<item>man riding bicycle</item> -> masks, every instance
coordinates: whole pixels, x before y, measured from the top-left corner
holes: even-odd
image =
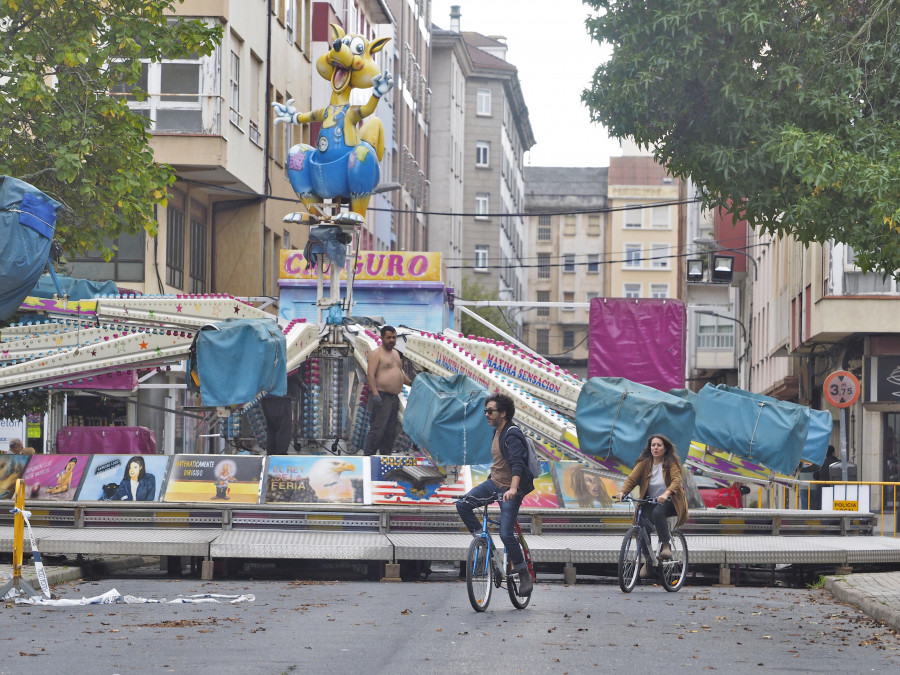
[[[527,447],[524,435],[512,422],[515,411],[514,400],[503,394],[495,394],[486,400],[484,412],[490,425],[495,428],[491,450],[493,462],[488,479],[471,490],[468,495],[478,498],[485,498],[498,493],[503,495],[500,503],[500,537],[504,544],[514,572],[519,574],[519,589],[521,596],[532,593],[533,583],[515,533],[515,524],[523,498],[534,489],[533,478],[527,468]],[[482,528],[473,512],[475,507],[464,500],[457,501],[457,510],[463,522],[473,535],[477,535]]]

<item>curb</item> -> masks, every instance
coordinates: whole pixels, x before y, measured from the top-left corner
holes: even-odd
[[[884,622],[896,630],[900,630],[900,610],[892,608],[885,604],[884,600],[871,593],[855,587],[849,582],[847,577],[835,576],[827,576],[825,582],[825,590],[829,591],[838,600],[849,603],[857,607],[868,616],[876,620]]]
[[[82,579],[86,576],[96,576],[144,566],[148,564],[142,556],[124,556],[109,559],[87,560],[80,565],[64,566],[44,566],[48,584],[52,587],[67,582]],[[22,578],[33,588],[39,591],[38,580],[32,563],[23,565],[22,570]]]

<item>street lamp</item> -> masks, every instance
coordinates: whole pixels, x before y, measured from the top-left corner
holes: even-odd
[[[706,246],[714,248],[717,251],[721,251],[743,256],[747,258],[752,263],[754,271],[754,280],[758,280],[758,265],[755,259],[749,254],[744,251],[727,248],[721,248],[716,240],[711,238],[699,237],[693,239],[693,243],[702,246]]]

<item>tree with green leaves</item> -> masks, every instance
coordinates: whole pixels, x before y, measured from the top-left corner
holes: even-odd
[[[464,277],[462,284],[462,292],[461,297],[466,300],[475,301],[495,301],[499,299],[498,291],[487,291],[481,284]],[[466,335],[472,335],[497,340],[506,340],[502,336],[491,330],[467,314],[461,313],[461,334]],[[500,329],[508,333],[513,332],[508,326],[500,307],[482,307],[480,308],[471,308],[473,312]]]
[[[900,6],[892,0],[584,0],[597,11],[585,22],[592,38],[612,46],[612,57],[597,69],[591,87],[582,94],[594,121],[604,123],[613,137],[632,137],[640,146],[652,148],[657,160],[678,176],[689,177],[704,190],[706,207],[721,207],[763,232],[793,236],[803,243],[837,241],[852,245],[861,269],[897,276],[900,265],[900,38],[896,28]]]
[[[140,100],[148,95],[139,86],[142,59],[153,61],[209,54],[221,40],[221,27],[198,20],[175,20],[171,15],[181,0],[0,0],[0,151],[0,172],[27,181],[64,205],[58,216],[56,238],[67,252],[95,251],[111,256],[110,242],[123,233],[134,234],[143,229],[155,235],[154,206],[166,204],[167,187],[176,180],[173,168],[154,161],[146,119],[130,110],[124,97],[115,93],[128,91]]]

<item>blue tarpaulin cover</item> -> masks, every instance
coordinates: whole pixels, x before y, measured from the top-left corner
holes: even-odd
[[[205,328],[197,333],[195,354],[189,360],[189,372],[196,369],[202,404],[206,406],[242,405],[255,400],[258,395],[266,393],[278,396],[286,396],[287,388],[286,355],[286,338],[275,322],[264,319],[230,319]]]
[[[833,420],[830,412],[817,410],[791,402],[781,401],[761,394],[757,394],[720,384],[717,388],[736,394],[743,395],[749,398],[778,404],[788,408],[797,407],[801,409],[801,413],[809,413],[809,428],[801,455],[802,459],[817,465],[821,464],[827,451],[832,432]],[[689,401],[695,406],[695,411],[698,404],[698,394],[687,389],[672,389],[669,393]],[[745,456],[742,452],[732,451],[739,455]],[[696,437],[691,440],[702,441]],[[706,420],[705,416],[701,421]]]
[[[622,378],[593,377],[583,386],[577,402],[575,419],[579,445],[582,452],[601,459],[613,455],[627,464],[633,464],[645,446],[650,434],[663,434],[675,444],[682,461],[687,455],[694,423],[694,410],[689,402],[660,390]]]
[[[56,212],[60,205],[29,184],[15,178],[0,175],[0,319],[5,319],[14,314],[39,278],[47,263],[56,223]]]
[[[810,423],[809,408],[794,404],[787,405],[773,398],[722,385],[716,387],[708,384],[700,390],[695,404],[696,416],[694,440],[734,453],[779,472],[789,475],[796,470],[805,449]]]
[[[63,294],[68,296],[70,300],[79,300],[92,299],[102,296],[118,295],[118,288],[114,281],[107,281],[103,282],[58,275],[57,280]],[[53,298],[57,291],[56,285],[50,275],[45,274],[41,276],[29,295],[38,298]]]
[[[403,430],[418,445],[427,451],[436,463],[444,465],[492,464],[491,447],[494,430],[487,422],[483,410],[488,394],[486,389],[462,373],[446,378],[423,371],[414,380],[403,417]]]

